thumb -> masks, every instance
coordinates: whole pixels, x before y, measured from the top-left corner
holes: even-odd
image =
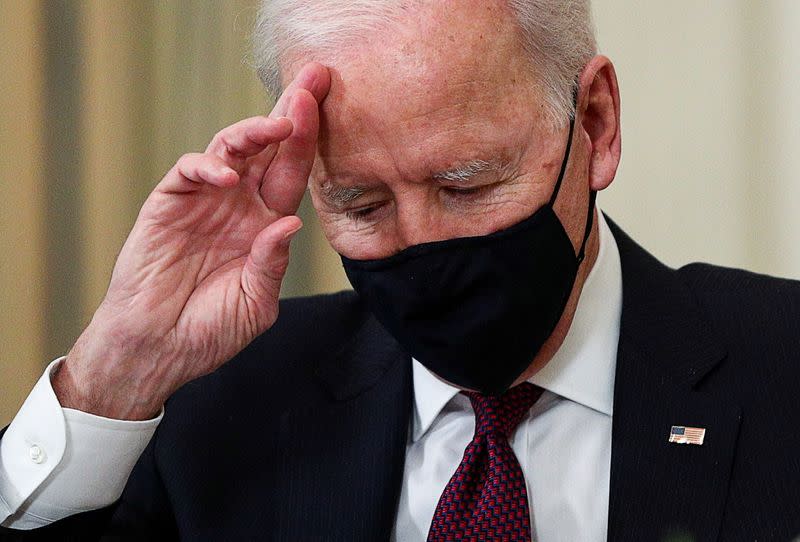
[[[263,329],[272,325],[277,317],[278,298],[282,281],[288,265],[290,241],[302,226],[302,222],[298,216],[286,216],[274,222],[262,230],[256,237],[252,244],[250,253],[242,273],[242,288],[245,294],[254,304],[256,320]]]

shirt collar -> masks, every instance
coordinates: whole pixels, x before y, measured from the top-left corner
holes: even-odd
[[[532,377],[529,381],[557,395],[610,416],[613,411],[613,394],[622,300],[622,281],[620,257],[615,239],[602,213],[598,209],[599,250],[597,259],[584,284],[572,323],[560,348],[544,368]],[[460,390],[438,379],[414,358],[413,367],[414,399],[415,403],[412,438],[415,442],[426,432],[444,407]]]

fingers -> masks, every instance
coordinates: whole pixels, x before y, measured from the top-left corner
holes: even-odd
[[[240,170],[247,158],[262,152],[269,145],[285,140],[293,131],[292,121],[284,117],[274,118],[259,116],[245,119],[227,127],[216,134],[208,146],[205,152],[215,154],[225,160],[232,168]]]
[[[300,89],[295,92],[286,114],[292,121],[294,128],[291,136],[281,143],[279,150],[265,174],[261,187],[261,195],[266,205],[284,215],[295,213],[304,194],[316,153],[316,145],[319,129],[319,106],[314,96],[308,90]]]
[[[303,67],[281,97],[269,117],[259,116],[244,119],[225,128],[216,134],[203,154],[185,154],[163,179],[161,188],[167,191],[188,191],[196,189],[198,184],[206,183],[221,187],[236,185],[245,173],[247,182],[259,182],[268,168],[267,176],[275,181],[265,188],[262,181],[262,195],[268,193],[265,203],[284,215],[294,214],[303,195],[314,157],[319,123],[319,104],[326,96],[330,87],[330,72],[319,63],[309,63]],[[279,151],[276,143],[284,142]],[[277,163],[273,164],[277,152]]]
[[[306,90],[312,94],[318,104],[322,103],[329,91],[331,83],[331,77],[328,68],[316,62],[312,62],[303,66],[293,80],[278,99],[270,115],[270,118],[276,118],[286,116],[290,105],[291,100],[297,90],[302,89]]]
[[[290,241],[302,226],[301,220],[295,216],[287,216],[276,221],[268,226],[257,235],[252,245],[250,254],[242,272],[242,289],[250,300],[254,302],[260,325],[262,331],[273,324],[277,315],[277,303],[282,281],[288,265]]]
[[[189,153],[182,156],[178,161],[176,165],[178,173],[191,181],[199,183],[206,182],[218,186],[230,186],[236,184],[238,177],[235,171],[231,168],[221,159],[213,155],[194,153]]]
[[[264,151],[272,144],[281,142],[292,133],[292,122],[285,118],[291,109],[294,97],[299,91],[308,92],[314,97],[316,108],[325,98],[330,88],[330,71],[319,63],[313,62],[305,65],[283,93],[268,117],[259,116],[242,120],[218,132],[205,151],[221,156],[232,168],[241,173],[248,158],[261,154],[253,165],[259,170],[259,176],[272,160],[276,149]]]
[[[158,187],[166,192],[184,192],[196,190],[201,185],[205,183],[221,187],[227,187],[236,185],[240,179],[238,173],[228,166],[225,161],[215,155],[196,153],[189,153],[180,157],[174,167],[169,171]]]

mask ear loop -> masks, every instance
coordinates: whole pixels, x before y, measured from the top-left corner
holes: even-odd
[[[593,226],[594,212],[597,192],[593,190],[590,190],[589,204],[586,222],[586,227],[582,244],[577,259],[578,266],[585,260],[585,249]]]
[[[574,130],[575,119],[573,114],[570,119],[570,125],[568,138],[565,153],[558,178],[549,202],[551,209],[554,205],[560,190],[563,179],[565,175],[570,155]]]
[[[570,116],[570,125],[567,143],[564,157],[558,178],[549,202],[549,206],[553,208],[561,187],[562,182],[565,175],[570,155],[577,112],[577,102],[579,89],[577,81],[573,88],[573,112]],[[584,235],[580,249],[576,258],[579,266],[584,261],[586,246],[593,226],[595,205],[597,192],[590,189],[589,204]]]

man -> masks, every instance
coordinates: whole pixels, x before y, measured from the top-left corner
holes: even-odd
[[[107,296],[67,358],[53,362],[1,440],[0,493],[4,539],[125,538],[135,539],[416,540],[788,540],[800,533],[800,442],[796,396],[800,287],[797,283],[697,264],[675,271],[661,265],[595,209],[595,194],[612,183],[620,157],[619,96],[613,64],[595,52],[587,1],[317,2],[278,0],[265,3],[258,26],[260,73],[270,88],[290,81],[269,118],[248,118],[217,133],[205,153],[184,155],[148,198],[116,264]],[[276,301],[292,235],[301,227],[295,211],[307,185],[328,239],[340,255],[357,292],[284,302]]]

